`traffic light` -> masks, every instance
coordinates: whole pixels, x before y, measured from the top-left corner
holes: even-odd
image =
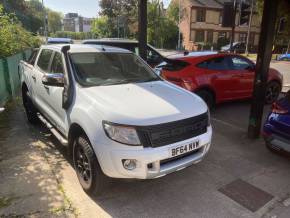
[[[250,7],[251,7],[249,3],[248,5],[247,3],[242,1],[241,3],[240,10],[240,25],[246,25],[244,24],[248,25],[249,23],[250,16],[251,12]]]

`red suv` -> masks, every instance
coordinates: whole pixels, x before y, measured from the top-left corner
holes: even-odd
[[[193,52],[186,54],[180,54],[169,56],[167,60],[156,67],[156,71],[160,71],[160,75],[167,80],[190,91],[194,92],[204,99],[207,104],[211,107],[216,103],[232,100],[249,98],[252,96],[255,71],[255,64],[248,59],[242,56],[234,54],[230,54],[211,52]],[[281,91],[283,77],[282,77],[281,73],[274,69],[270,69],[266,94],[266,103],[269,104],[274,102],[278,97]]]

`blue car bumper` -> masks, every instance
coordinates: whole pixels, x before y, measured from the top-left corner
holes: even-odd
[[[264,138],[267,144],[267,145],[276,150],[282,150],[287,152],[290,153],[290,140],[287,139],[275,134],[273,134],[269,136],[265,136],[264,134]]]
[[[263,129],[263,133],[266,144],[272,148],[276,150],[282,150],[287,152],[290,153],[290,134],[286,134],[288,133],[280,130],[281,126],[279,126],[280,128],[277,128],[274,124],[273,126],[269,121],[269,119],[265,124]]]

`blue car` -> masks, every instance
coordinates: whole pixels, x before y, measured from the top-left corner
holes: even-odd
[[[284,54],[277,56],[277,60],[280,61],[290,61],[290,53],[286,54]]]
[[[285,153],[285,152],[290,153],[290,90],[286,95],[286,96],[274,103],[272,107],[272,112],[270,113],[266,122],[264,125],[263,131],[263,135],[267,146],[270,150]]]

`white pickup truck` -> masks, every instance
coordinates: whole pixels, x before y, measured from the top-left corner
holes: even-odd
[[[76,45],[45,45],[32,55],[31,59],[27,62],[21,61],[19,68],[21,77],[23,101],[28,120],[32,123],[43,122],[62,144],[69,148],[80,184],[87,193],[95,193],[101,191],[108,177],[121,178],[149,179],[160,177],[172,172],[180,170],[202,160],[210,148],[212,133],[207,105],[196,95],[163,80],[140,58],[129,51],[112,47],[74,44]]]

